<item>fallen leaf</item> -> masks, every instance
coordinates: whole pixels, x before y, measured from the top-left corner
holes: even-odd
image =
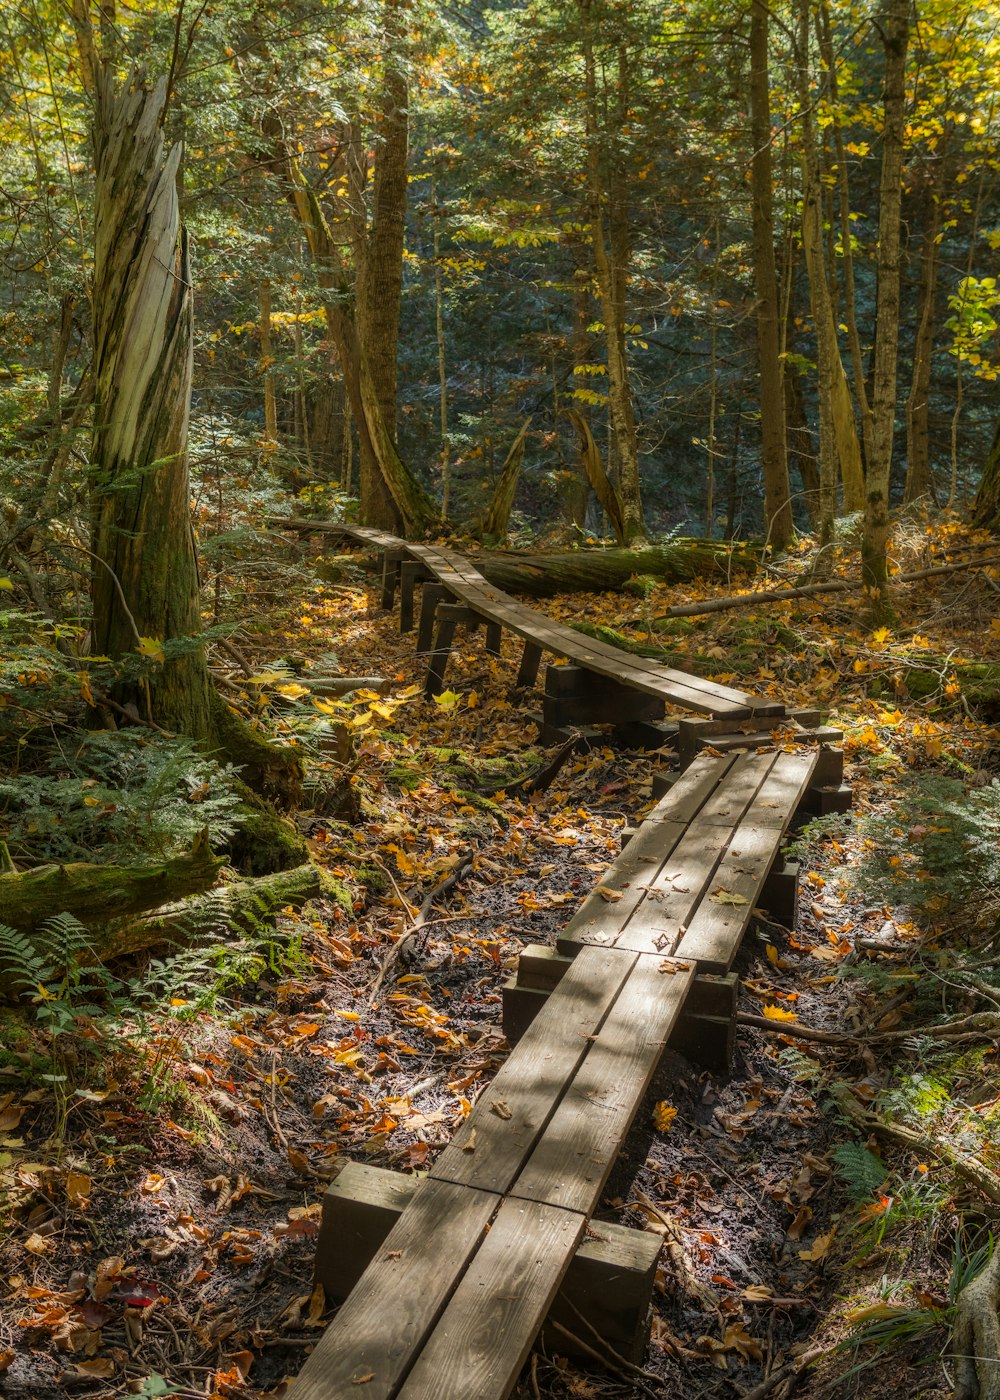
[[[512,1116],[512,1111],[507,1103],[503,1100],[493,1100],[490,1105],[491,1111],[503,1120],[510,1120]]]
[[[763,1009],[763,1016],[768,1019],[780,1022],[794,1022],[798,1020],[797,1014],[780,1007],[773,1005],[766,1005]]]
[[[75,1363],[68,1368],[67,1375],[92,1379],[107,1378],[115,1374],[115,1363],[109,1358],[93,1358],[93,1359]]]
[[[473,1128],[470,1133],[467,1141],[462,1146],[461,1151],[472,1153],[476,1148],[477,1129]]]
[[[678,1113],[677,1108],[672,1106],[665,1101],[661,1101],[656,1104],[653,1111],[653,1123],[657,1130],[663,1132],[669,1132]]]
[[[799,1257],[804,1260],[814,1262],[824,1258],[829,1251],[836,1232],[835,1226],[827,1233],[816,1238],[811,1247],[799,1251]]]
[[[611,888],[602,884],[598,884],[595,888],[594,892],[608,902],[611,903],[620,901],[623,897],[623,892]]]
[[[368,1383],[375,1378],[375,1372],[370,1372],[352,1380],[352,1385],[359,1385]]]
[[[720,886],[716,890],[711,893],[710,897],[713,901],[724,905],[739,906],[746,906],[750,901],[744,896],[730,892]]]
[[[67,1196],[73,1205],[83,1207],[88,1203],[92,1187],[92,1180],[88,1175],[71,1169],[67,1176],[65,1187]]]

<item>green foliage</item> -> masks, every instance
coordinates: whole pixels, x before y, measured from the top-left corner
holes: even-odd
[[[88,860],[103,863],[135,863],[137,858],[162,859],[189,848],[196,835],[207,826],[217,842],[233,834],[240,822],[235,769],[206,758],[192,741],[135,730],[72,733],[62,737],[58,750],[59,768],[56,772],[22,773],[0,778],[0,831],[14,855],[36,861]]]
[[[908,777],[899,782],[893,811],[871,813],[859,821],[866,855],[851,877],[863,897],[910,908],[928,920],[960,916],[965,928],[995,918],[1000,905],[1000,785],[993,783],[968,790],[959,779],[920,775]]]
[[[839,1173],[852,1197],[858,1200],[866,1200],[883,1184],[888,1173],[885,1164],[862,1144],[854,1143],[843,1143],[834,1148],[831,1155],[838,1164]]]

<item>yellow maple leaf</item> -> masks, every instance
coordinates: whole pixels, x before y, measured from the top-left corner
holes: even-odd
[[[773,1005],[768,1005],[763,1008],[763,1014],[765,1018],[776,1021],[783,1022],[793,1022],[798,1020],[797,1014],[780,1007]]]
[[[889,627],[883,626],[876,629],[872,634],[872,641],[879,646],[883,645],[892,635],[892,631]]]
[[[657,1130],[663,1132],[669,1132],[679,1111],[665,1101],[660,1101],[655,1105],[652,1116],[654,1125]]]

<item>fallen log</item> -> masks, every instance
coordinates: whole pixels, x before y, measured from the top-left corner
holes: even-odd
[[[69,914],[85,925],[131,916],[210,888],[225,861],[211,852],[206,831],[197,837],[190,852],[161,863],[134,866],[100,865],[78,862],[62,865],[48,865],[27,871],[0,873],[0,921],[16,930],[29,933],[41,927],[49,917],[61,913]]]
[[[633,576],[646,575],[668,582],[684,582],[696,577],[728,578],[733,572],[745,572],[758,568],[763,547],[694,538],[679,538],[662,545],[638,547],[589,548],[540,552],[480,551],[469,553],[469,560],[493,585],[539,598],[561,592],[617,590]],[[336,523],[300,517],[267,517],[267,525],[274,530],[294,530],[304,534],[343,534],[342,527]]]
[[[326,895],[342,903],[347,892],[310,861],[290,869],[222,886],[167,906],[141,918],[111,927],[101,938],[98,949],[102,961],[170,944],[184,944],[209,937],[224,938],[233,930],[251,934],[285,908],[298,910],[311,899]]]
[[[759,567],[760,550],[751,546],[732,546],[700,539],[679,539],[668,544],[638,548],[598,548],[528,553],[509,551],[483,551],[470,556],[471,562],[491,583],[507,591],[542,597],[564,592],[595,592],[618,590],[633,576],[649,576],[668,583],[684,582],[696,577],[728,578],[733,572],[746,572]]]

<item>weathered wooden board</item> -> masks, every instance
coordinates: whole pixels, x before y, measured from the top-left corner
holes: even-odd
[[[429,1179],[406,1209],[332,1323],[327,1328],[290,1391],[295,1400],[339,1400],[362,1393],[366,1400],[390,1400],[419,1352],[482,1239],[501,1201],[496,1195]]]
[[[635,958],[609,949],[583,948],[515,1050],[478,1099],[465,1123],[460,1126],[430,1172],[431,1178],[502,1192],[509,1189],[548,1123],[585,1054],[593,1036],[597,1034],[628,975]]]
[[[531,1201],[508,1199],[503,1203],[490,1230],[399,1393],[400,1400],[501,1400],[510,1391],[537,1335],[583,1235],[586,1223],[584,1215]]]
[[[757,796],[758,791],[773,767],[778,755],[772,751],[762,753],[738,753],[726,776],[725,781],[703,805],[698,815],[698,822],[703,825],[723,825],[734,827]]]
[[[702,899],[677,947],[677,957],[694,959],[702,972],[725,973],[729,970],[778,853],[782,836],[782,828],[750,824],[755,820],[756,809],[734,835],[713,877],[712,887]]]
[[[591,1215],[695,977],[693,965],[642,957],[638,958],[618,998],[538,1144],[511,1190],[515,1197],[558,1204]]]
[[[600,880],[598,889],[590,894],[559,936],[559,949],[571,948],[581,943],[610,946],[616,942],[621,931],[646,898],[646,890],[664,864],[672,859],[675,848],[684,837],[685,829],[682,823],[664,821],[642,826],[629,843],[627,849]],[[600,889],[608,890],[610,897],[600,894]]]
[[[719,758],[701,753],[671,785],[667,792],[644,818],[643,823],[670,821],[686,823],[693,819],[723,781],[735,762],[735,755]]]
[[[778,754],[771,770],[757,792],[754,802],[754,820],[757,825],[769,825],[785,828],[803,799],[810,784],[819,759],[818,749],[806,749]]]

